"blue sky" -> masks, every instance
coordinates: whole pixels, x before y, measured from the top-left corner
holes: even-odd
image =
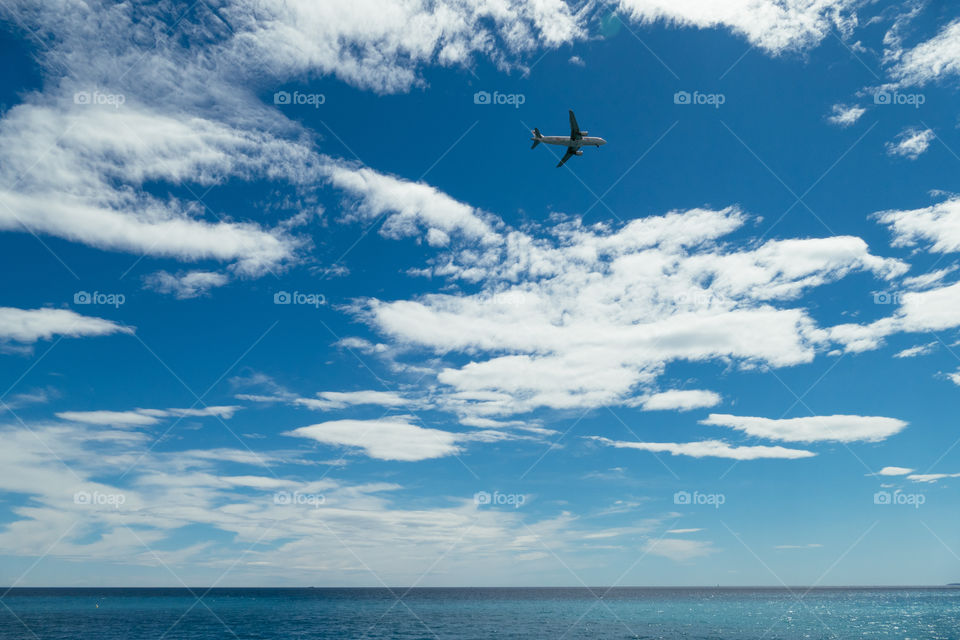
[[[0,303],[0,431],[0,573],[7,585],[624,585],[941,584],[960,580],[956,403],[960,393],[960,195],[956,98],[960,22],[938,3],[734,2],[705,7],[625,0],[619,4],[429,3],[371,9],[362,3],[165,3],[148,10],[121,5],[5,7],[0,134],[0,251],[6,270]],[[529,149],[529,129],[566,135],[568,109],[607,144],[555,169],[557,148]],[[509,97],[510,104],[477,104],[477,92]]]

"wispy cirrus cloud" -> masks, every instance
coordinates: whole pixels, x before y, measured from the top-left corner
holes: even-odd
[[[709,440],[689,442],[645,442],[617,441],[598,436],[588,436],[591,440],[607,446],[659,453],[669,453],[676,456],[687,456],[697,458],[712,457],[739,460],[778,459],[797,459],[813,457],[816,453],[806,450],[785,448],[780,446],[737,446],[718,440]]]
[[[208,406],[200,408],[142,409],[137,409],[124,411],[102,410],[80,411],[65,411],[57,412],[56,416],[62,420],[97,425],[106,425],[122,427],[133,426],[145,426],[158,423],[162,418],[179,417],[200,417],[215,416],[227,419],[243,407],[232,406]]]

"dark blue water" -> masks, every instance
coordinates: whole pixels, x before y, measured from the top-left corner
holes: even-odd
[[[718,639],[951,639],[960,639],[960,589],[795,589],[662,589],[658,588],[572,589],[464,589],[275,589],[215,589],[210,591],[178,589],[13,589],[0,599],[0,638],[94,640],[135,639],[405,639],[473,639],[480,640],[534,638],[561,640],[613,638]]]

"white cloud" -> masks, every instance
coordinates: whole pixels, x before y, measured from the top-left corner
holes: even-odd
[[[370,220],[386,215],[380,234],[393,238],[409,237],[418,234],[423,227],[429,232],[434,232],[431,246],[444,246],[449,243],[449,234],[459,232],[468,239],[488,243],[498,243],[500,239],[482,213],[470,206],[455,200],[448,195],[425,183],[413,182],[382,174],[367,168],[357,168],[344,165],[330,165],[328,169],[330,183],[358,199],[355,215]]]
[[[273,403],[280,402],[295,406],[300,406],[315,410],[327,411],[362,405],[373,405],[385,407],[400,407],[415,404],[415,400],[405,397],[399,393],[388,391],[365,390],[345,392],[331,391],[318,392],[315,397],[302,397],[278,385],[267,376],[258,376],[251,380],[234,379],[234,382],[247,386],[264,387],[270,391],[266,394],[258,394],[244,393],[236,394],[236,399],[262,403]]]
[[[857,22],[851,10],[860,4],[852,0],[729,0],[722,2],[703,2],[696,0],[620,0],[620,7],[635,20],[643,23],[662,20],[682,26],[694,26],[700,28],[726,27],[743,36],[752,44],[774,55],[790,50],[797,50],[815,46],[834,29],[846,31]]]
[[[960,369],[957,372],[946,374],[947,378],[955,384],[960,386]]]
[[[893,355],[896,358],[911,358],[930,354],[940,345],[937,341],[928,343],[917,345],[905,349]]]
[[[826,335],[803,310],[785,304],[812,288],[837,280],[854,271],[867,271],[886,279],[901,275],[908,267],[901,262],[873,256],[862,239],[850,237],[796,240],[772,240],[744,251],[718,245],[718,239],[742,226],[747,216],[734,207],[720,210],[691,210],[641,218],[615,229],[602,225],[587,227],[575,220],[560,222],[537,233],[509,229],[490,221],[478,232],[464,223],[450,230],[469,237],[489,237],[489,229],[499,229],[500,242],[445,249],[423,273],[455,282],[480,283],[480,292],[429,294],[414,300],[367,300],[356,308],[359,314],[400,348],[426,348],[438,353],[461,352],[471,356],[469,364],[441,369],[436,377],[443,385],[440,403],[462,415],[487,417],[520,413],[543,407],[564,409],[624,403],[652,386],[668,361],[734,360],[744,366],[783,366],[810,361]]]
[[[895,476],[906,475],[911,473],[915,470],[909,468],[892,466],[888,466],[881,469],[877,474],[881,476]]]
[[[878,221],[890,227],[894,237],[893,242],[894,246],[905,246],[910,247],[925,243],[927,250],[938,253],[960,252],[960,198],[954,197],[928,207],[910,210],[891,210],[874,214]]]
[[[67,411],[55,413],[57,417],[67,421],[98,425],[125,426],[145,426],[158,423],[160,418],[175,417],[197,417],[216,416],[228,419],[238,410],[242,408],[238,406],[210,406],[201,408],[139,409],[124,411],[98,410],[90,411]]]
[[[159,421],[157,417],[144,414],[137,411],[119,411],[98,410],[94,411],[67,411],[55,413],[57,417],[68,421],[99,425],[122,426],[143,426],[155,424]]]
[[[856,123],[859,119],[866,111],[864,107],[837,104],[832,107],[831,115],[827,118],[828,121],[841,127],[848,127]]]
[[[907,479],[919,483],[934,483],[942,479],[956,478],[960,477],[960,473],[934,473],[930,474],[912,474],[907,476]]]
[[[706,390],[669,390],[641,398],[640,403],[644,410],[675,410],[684,411],[715,406],[722,401],[722,397],[715,392]]]
[[[844,345],[847,351],[857,352],[875,349],[882,345],[885,337],[900,332],[934,332],[960,326],[960,282],[954,284],[924,291],[903,293],[900,297],[900,305],[892,315],[866,325],[852,324],[839,325],[829,329],[829,334],[831,339]]]
[[[243,408],[235,405],[227,405],[225,406],[207,406],[200,408],[172,408],[163,410],[153,409],[138,409],[138,411],[144,414],[160,417],[199,417],[216,416],[228,419],[232,417],[237,411]]]
[[[934,132],[930,129],[907,128],[896,137],[894,141],[886,143],[886,148],[889,155],[895,155],[905,157],[913,161],[926,151],[935,137]]]
[[[132,569],[157,568],[155,554],[145,552],[144,544],[165,550],[162,557],[186,580],[210,583],[229,570],[231,586],[255,583],[297,584],[324,571],[332,583],[364,586],[372,577],[357,574],[355,557],[345,552],[339,540],[363,540],[363,562],[387,581],[410,584],[422,577],[425,565],[437,569],[425,582],[443,585],[444,576],[471,575],[477,584],[501,584],[520,567],[533,573],[557,569],[553,557],[534,556],[546,546],[558,553],[580,547],[591,534],[614,540],[652,531],[662,520],[655,518],[622,529],[592,527],[570,512],[539,519],[516,510],[479,508],[471,495],[451,496],[444,506],[402,506],[402,485],[377,481],[349,483],[329,478],[305,481],[298,474],[281,476],[284,464],[309,462],[301,452],[224,449],[158,451],[149,449],[149,438],[144,433],[81,423],[43,422],[28,426],[0,425],[0,492],[28,497],[25,504],[15,504],[0,532],[0,547],[18,555],[83,560],[91,571],[102,571],[119,580]],[[124,498],[119,506],[76,502],[77,492]],[[276,492],[323,499],[323,510],[309,504],[279,503]],[[211,534],[183,542],[182,528],[191,525]],[[255,561],[236,564],[236,558],[246,549]],[[122,486],[101,479],[126,476]],[[444,554],[455,541],[460,553]],[[130,536],[127,527],[136,527],[137,536]]]
[[[784,419],[775,419],[717,414],[712,414],[706,419],[702,420],[700,424],[729,427],[741,431],[751,436],[769,439],[793,442],[817,442],[821,441],[854,442],[858,441],[879,442],[899,432],[909,424],[895,418],[848,415],[815,416]]]
[[[901,59],[891,70],[891,74],[900,85],[924,85],[948,76],[960,74],[960,20],[954,20],[943,28],[936,36],[902,53]]]
[[[70,337],[101,336],[116,333],[133,334],[133,329],[109,320],[82,315],[66,309],[43,308],[30,310],[7,307],[0,307],[0,341],[8,340],[23,343],[32,343],[42,339],[48,340],[57,335]]]
[[[810,451],[786,448],[779,446],[733,446],[725,442],[716,440],[709,440],[683,443],[661,442],[639,442],[615,441],[599,436],[588,436],[589,439],[617,448],[629,448],[657,453],[661,452],[698,458],[713,457],[741,460],[770,459],[795,459],[811,457],[817,455]]]
[[[336,420],[299,428],[286,433],[286,435],[311,439],[325,444],[359,448],[370,457],[385,460],[414,461],[443,457],[457,454],[460,449],[456,444],[459,434],[417,426],[400,417],[391,417],[378,420]]]
[[[773,548],[781,550],[790,550],[807,549],[820,548],[824,545],[817,543],[808,543],[810,544],[794,545],[787,544],[783,545],[777,545]]]
[[[908,289],[919,290],[930,288],[941,283],[946,276],[956,271],[958,267],[954,264],[948,267],[915,276],[903,279],[903,286]]]
[[[30,230],[103,249],[195,261],[207,258],[229,263],[232,270],[245,275],[258,275],[292,260],[300,242],[281,229],[265,229],[253,222],[210,222],[198,217],[196,207],[172,198],[160,199],[139,189],[145,181],[213,185],[230,176],[249,176],[271,172],[282,176],[282,168],[305,157],[306,151],[261,133],[240,130],[207,119],[166,114],[136,106],[132,101],[117,109],[68,103],[68,97],[49,97],[44,105],[24,103],[8,111],[0,122],[0,147],[3,151],[0,193],[7,206],[0,208],[0,230]],[[31,149],[45,149],[39,160]]]
[[[162,270],[144,277],[145,287],[164,294],[172,294],[178,299],[189,299],[207,295],[212,288],[223,286],[229,282],[229,277],[222,273],[197,270],[172,274]]]
[[[510,57],[542,47],[552,48],[583,36],[585,15],[573,15],[571,7],[561,0],[485,2],[459,2],[450,0],[385,4],[371,0],[334,0],[320,3],[247,0],[223,9],[237,33],[225,47],[227,56],[276,75],[295,77],[317,72],[334,75],[348,83],[382,92],[404,91],[419,83],[417,71],[423,65],[467,65],[474,54],[487,55],[502,66],[508,65]]]
[[[576,66],[584,67],[585,63],[581,57],[574,55],[569,58],[568,62]]]
[[[397,407],[409,405],[412,401],[394,392],[366,390],[350,392],[335,392],[331,391],[319,392],[316,398],[294,398],[292,402],[312,409],[323,410],[342,409],[349,406],[364,405],[375,405],[389,407]]]
[[[665,532],[668,534],[681,534],[694,533],[703,531],[703,528],[687,528],[683,529],[672,529]]]

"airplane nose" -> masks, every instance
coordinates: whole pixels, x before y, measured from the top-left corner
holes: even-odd
[[[600,144],[603,145],[604,145],[608,142],[606,140],[601,138],[600,140]]]

